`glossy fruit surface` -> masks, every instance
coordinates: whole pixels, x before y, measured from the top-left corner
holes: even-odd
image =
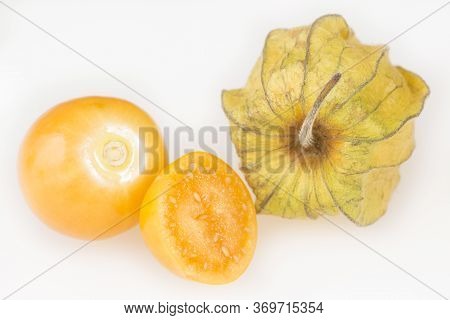
[[[44,114],[33,124],[26,136],[21,147],[18,164],[20,181],[24,195],[32,210],[49,226],[65,234],[80,238],[89,239],[112,236],[134,226],[138,220],[138,210],[146,191],[158,172],[164,165],[164,146],[155,124],[149,115],[132,103],[115,98],[99,97],[85,97],[61,103]]]
[[[245,270],[251,261],[256,245],[257,230],[255,209],[248,191],[241,179],[225,162],[210,154],[202,152],[194,152],[181,157],[164,169],[151,186],[143,202],[140,217],[140,226],[145,240],[150,249],[161,262],[174,272],[184,277],[201,282],[213,284],[221,284],[236,280]]]

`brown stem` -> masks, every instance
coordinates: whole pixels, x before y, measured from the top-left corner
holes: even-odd
[[[314,142],[314,138],[312,133],[312,129],[319,110],[323,101],[329,93],[341,78],[341,73],[336,73],[325,85],[320,93],[317,98],[311,110],[306,117],[301,127],[299,134],[299,140],[300,144],[303,148],[307,148],[311,146]]]

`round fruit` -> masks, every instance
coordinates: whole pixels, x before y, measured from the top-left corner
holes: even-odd
[[[219,284],[230,282],[238,278],[248,266],[253,256],[256,244],[257,230],[255,209],[250,194],[241,179],[225,162],[210,154],[202,152],[195,152],[186,155],[169,165],[155,180],[148,191],[143,202],[140,217],[140,227],[147,245],[159,260],[170,269],[181,276],[204,283]]]
[[[149,186],[164,165],[164,146],[155,124],[149,115],[132,103],[115,98],[99,97],[87,97],[73,100],[60,104],[48,111],[35,122],[27,134],[21,147],[18,166],[21,185],[26,199],[32,209],[46,224],[63,233],[76,237],[88,239],[112,236],[137,224],[139,206]]]

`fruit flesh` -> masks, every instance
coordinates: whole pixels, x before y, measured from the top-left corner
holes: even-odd
[[[202,152],[193,152],[182,157],[170,165],[157,177],[147,193],[142,206],[140,218],[141,231],[148,246],[158,259],[171,270],[181,276],[204,283],[217,284],[226,283],[237,279],[249,265],[255,249],[257,232],[256,225],[256,214],[249,192],[237,174],[221,160],[210,154]]]
[[[18,164],[20,183],[26,199],[33,211],[49,226],[65,234],[84,239],[102,238],[117,234],[135,225],[138,220],[137,211],[148,187],[164,164],[164,147],[153,120],[143,111],[131,103],[120,99],[101,97],[87,97],[69,101],[58,105],[41,116],[32,126],[26,136],[21,147]],[[146,170],[145,174],[140,174],[139,157],[140,139],[144,146],[154,148],[152,153],[140,155]],[[139,138],[140,128],[145,128],[146,136]]]

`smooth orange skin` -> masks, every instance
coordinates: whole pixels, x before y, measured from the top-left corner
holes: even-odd
[[[224,162],[211,154],[203,152],[194,152],[183,156],[164,169],[150,187],[143,201],[140,216],[140,227],[146,243],[158,260],[175,273],[186,278],[208,284],[224,284],[235,280],[246,270],[251,261],[256,247],[257,233],[256,213],[250,194],[239,176]]]
[[[137,224],[139,207],[147,189],[165,163],[164,146],[155,124],[149,115],[132,103],[115,98],[101,97],[85,97],[61,103],[42,115],[32,126],[24,139],[20,152],[18,162],[19,179],[25,197],[30,207],[47,225],[64,234],[83,239],[92,239],[109,237],[124,231]],[[146,147],[154,147],[154,152],[145,155],[143,162],[147,171],[141,175],[139,163],[139,128],[146,128],[151,131],[142,140]],[[118,143],[122,148],[118,154],[114,147]]]

